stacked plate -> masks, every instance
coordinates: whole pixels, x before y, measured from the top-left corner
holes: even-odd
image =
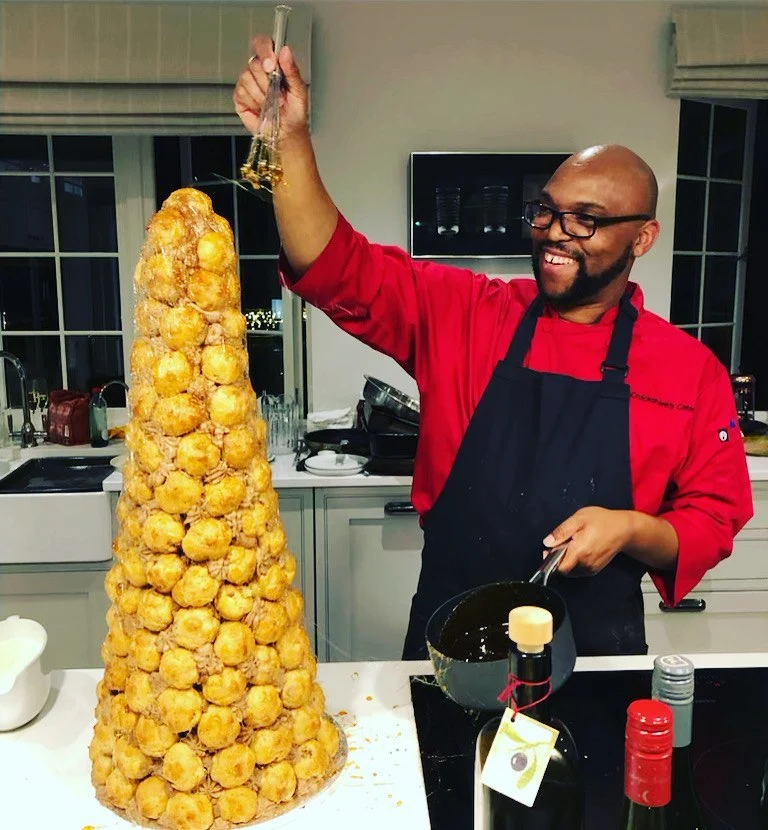
[[[369,459],[362,456],[339,453],[331,451],[320,451],[317,455],[307,458],[304,463],[306,471],[318,476],[331,477],[353,476],[362,472]]]

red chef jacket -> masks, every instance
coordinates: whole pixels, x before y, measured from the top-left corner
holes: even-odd
[[[445,483],[470,420],[498,361],[504,357],[523,313],[538,291],[533,279],[499,280],[462,269],[413,259],[399,247],[372,244],[340,215],[335,232],[321,256],[298,280],[281,254],[280,277],[287,287],[324,312],[343,330],[397,361],[417,381],[421,403],[421,426],[411,500],[422,517],[430,510]],[[670,521],[679,536],[679,558],[675,572],[650,572],[663,599],[672,605],[680,601],[708,571],[732,552],[733,538],[753,515],[751,488],[729,377],[723,366],[706,346],[643,307],[643,292],[636,286],[631,300],[639,311],[629,356],[630,414],[630,454],[635,509]],[[593,326],[566,321],[549,308],[540,318],[525,365],[537,371],[565,374],[584,380],[599,380],[616,314],[615,307]]]

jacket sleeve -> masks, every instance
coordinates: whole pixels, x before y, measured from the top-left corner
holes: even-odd
[[[732,553],[734,538],[753,515],[752,490],[730,382],[724,368],[713,356],[706,369],[693,418],[688,455],[676,476],[659,515],[671,523],[677,532],[679,544],[678,561],[675,572],[652,572],[651,576],[665,602],[670,605],[677,604],[695,587],[708,571]]]
[[[415,376],[419,331],[438,311],[433,305],[443,306],[451,316],[468,312],[473,282],[470,272],[412,260],[401,248],[370,243],[363,235],[353,229],[340,213],[336,229],[326,248],[307,272],[296,278],[282,251],[279,264],[281,281],[286,287],[323,312],[344,331],[397,361],[411,376]]]

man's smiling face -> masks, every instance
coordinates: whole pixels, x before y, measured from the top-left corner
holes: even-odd
[[[556,310],[567,310],[590,304],[601,299],[614,283],[625,285],[635,257],[643,254],[656,238],[647,239],[643,230],[650,223],[639,220],[597,228],[590,238],[576,238],[564,232],[556,217],[548,229],[532,228],[532,266],[539,290]],[[550,179],[540,198],[541,204],[559,211],[569,211],[601,217],[622,216],[653,212],[655,208],[655,194],[650,194],[646,177],[625,157],[627,153],[606,149],[593,152],[587,151],[566,161]],[[658,231],[658,225],[652,220],[653,230]]]

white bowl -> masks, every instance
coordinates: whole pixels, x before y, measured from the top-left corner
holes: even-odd
[[[0,731],[8,731],[26,724],[39,714],[47,701],[50,690],[50,674],[43,675],[40,660],[47,643],[47,633],[44,627],[37,622],[14,615],[0,621]]]

